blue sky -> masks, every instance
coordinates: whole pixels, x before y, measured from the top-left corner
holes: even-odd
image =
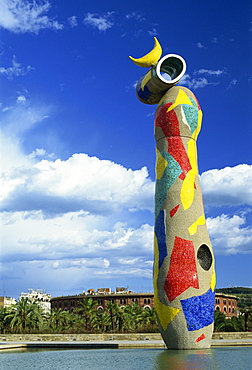
[[[153,208],[155,173],[155,145],[153,130],[155,107],[140,103],[135,96],[135,83],[147,71],[133,64],[127,56],[140,57],[152,49],[155,35],[163,47],[163,55],[170,53],[180,54],[187,62],[187,70],[181,84],[191,89],[196,95],[203,111],[203,126],[198,141],[199,165],[208,227],[216,257],[217,287],[238,286],[252,286],[251,259],[252,243],[251,86],[252,82],[251,63],[252,10],[247,0],[219,1],[218,6],[212,1],[154,1],[104,1],[68,1],[54,0],[48,1],[0,0],[0,67],[1,209],[1,295],[17,297],[29,288],[44,289],[53,296],[79,293],[90,288],[125,286],[136,292],[152,292],[153,230]]]

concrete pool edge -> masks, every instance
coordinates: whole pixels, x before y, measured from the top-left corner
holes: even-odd
[[[0,350],[23,349],[107,349],[146,348],[166,348],[165,343],[161,340],[147,340],[125,341],[114,341],[110,340],[108,341],[44,341],[26,341],[8,342],[0,342]],[[252,339],[229,340],[221,339],[219,340],[212,340],[211,348],[218,347],[248,347],[252,346]]]

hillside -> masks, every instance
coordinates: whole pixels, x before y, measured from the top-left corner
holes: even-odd
[[[233,287],[229,288],[220,288],[216,289],[216,292],[219,293],[234,295],[238,297],[239,298],[238,303],[238,307],[241,308],[252,306],[252,288],[244,287]]]

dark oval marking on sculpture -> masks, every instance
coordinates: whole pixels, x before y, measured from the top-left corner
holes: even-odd
[[[208,271],[212,265],[213,259],[212,254],[208,246],[204,244],[202,244],[199,248],[197,254],[197,259],[201,267],[206,271]]]

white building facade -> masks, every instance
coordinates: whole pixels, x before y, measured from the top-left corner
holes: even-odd
[[[24,298],[28,298],[31,302],[36,301],[41,308],[42,308],[45,313],[50,313],[51,309],[51,305],[50,301],[51,299],[51,295],[47,293],[46,292],[45,290],[41,289],[28,289],[28,293],[26,293],[22,292],[19,298],[19,299]]]

